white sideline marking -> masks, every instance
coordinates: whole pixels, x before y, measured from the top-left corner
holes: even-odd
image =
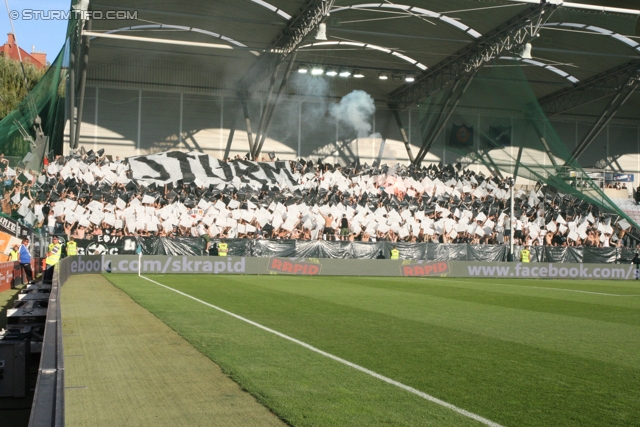
[[[536,289],[551,290],[582,293],[598,295],[620,297],[636,297],[640,296],[640,294],[616,294],[602,293],[589,291],[575,290],[559,288],[532,286],[521,285],[507,284],[496,283],[486,284],[485,283],[479,284],[473,282],[461,281],[454,280],[443,278],[444,279],[436,278],[436,280],[440,280],[458,283],[469,284],[474,284],[478,286],[503,286],[516,287],[525,289],[529,288]]]
[[[503,427],[503,426],[483,417],[465,410],[421,391],[384,376],[368,369],[326,352],[299,340],[272,329],[221,308],[180,291],[155,281],[144,276],[139,276],[144,279],[186,297],[254,326],[283,338],[324,356],[353,368],[409,392],[421,397],[431,402],[435,403],[490,427]]]

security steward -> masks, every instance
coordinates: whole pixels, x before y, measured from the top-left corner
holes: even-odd
[[[24,238],[21,246],[19,250],[19,261],[29,283],[33,283],[33,273],[31,265],[32,258],[29,249],[29,239]]]
[[[397,249],[395,245],[390,252],[390,259],[393,260],[398,260],[399,258],[400,253],[398,249]]]
[[[521,250],[521,261],[524,263],[530,263],[531,253],[529,249],[529,246],[525,246],[525,248]]]
[[[228,245],[225,241],[221,241],[218,245],[218,255],[222,257],[226,257],[228,254]]]
[[[52,242],[49,246],[49,251],[47,252],[46,263],[47,267],[44,274],[43,284],[52,284],[54,269],[57,263],[59,262],[62,250],[62,245],[60,244],[57,236],[52,236]]]
[[[14,262],[19,260],[19,246],[15,244],[12,250],[9,255],[9,260],[10,262]]]
[[[77,241],[76,243],[73,237],[69,237],[69,239],[67,243],[66,244],[66,250],[67,256],[73,256],[77,255]]]

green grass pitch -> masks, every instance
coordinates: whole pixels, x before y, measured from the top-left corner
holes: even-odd
[[[172,275],[149,275],[150,279],[267,327],[504,426],[640,426],[640,283],[606,281],[494,280],[433,278],[423,279],[336,277]],[[179,333],[291,426],[481,426],[477,421],[348,366],[137,276],[107,275],[109,280]]]

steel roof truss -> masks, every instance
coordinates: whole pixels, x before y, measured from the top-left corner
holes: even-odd
[[[550,3],[543,3],[530,7],[505,23],[499,26],[482,38],[455,53],[425,73],[412,85],[398,89],[390,94],[390,101],[398,110],[403,110],[417,103],[421,100],[439,91],[465,75],[470,73],[479,68],[485,63],[507,52],[512,52],[518,50],[535,37],[537,37],[541,28],[547,21],[558,6]]]

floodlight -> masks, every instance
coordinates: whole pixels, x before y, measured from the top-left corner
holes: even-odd
[[[349,70],[343,69],[339,71],[339,76],[344,78],[349,77],[351,76],[351,72]]]
[[[319,23],[317,34],[316,32],[315,39],[317,40],[321,40],[325,41],[327,40],[326,31],[326,25],[325,23],[321,23],[320,25]]]
[[[355,69],[353,72],[353,77],[356,78],[363,78],[365,77],[359,69]]]
[[[324,69],[323,69],[319,67],[313,67],[311,70],[311,75],[317,76],[320,75],[324,74]]]
[[[326,75],[332,77],[333,77],[339,74],[338,73],[334,68],[327,68],[325,72]]]
[[[532,46],[531,43],[528,43],[524,45],[519,55],[523,59],[532,59],[532,55],[531,54],[532,50]]]
[[[405,77],[405,81],[409,83],[414,82],[415,80],[415,75],[411,74],[407,74]]]
[[[309,70],[307,66],[303,65],[299,65],[301,66],[298,66],[298,73],[303,74],[309,73],[308,72]]]
[[[389,77],[387,73],[381,72],[379,74],[379,79],[382,80],[388,80]]]

